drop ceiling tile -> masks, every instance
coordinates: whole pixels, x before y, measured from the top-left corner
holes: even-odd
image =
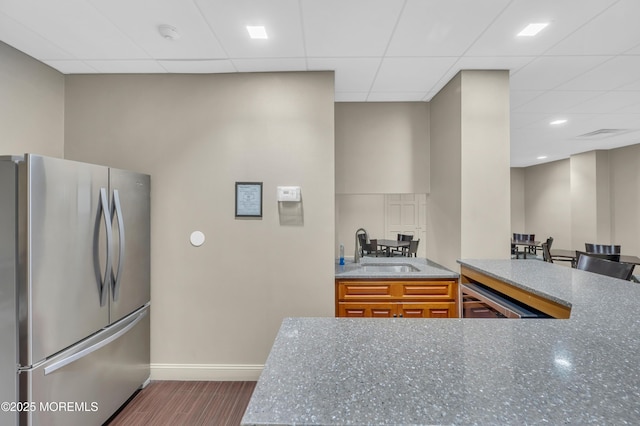
[[[515,90],[549,90],[557,87],[575,78],[585,72],[601,64],[611,57],[591,56],[579,56],[575,57],[559,56],[547,56],[538,58],[511,75],[510,80],[511,88]],[[596,88],[575,88],[575,90],[599,90]]]
[[[536,57],[528,56],[494,57],[473,57],[465,56],[460,58],[455,65],[457,69],[462,70],[510,70],[510,74],[513,74],[525,66],[533,61]]]
[[[607,9],[553,47],[544,54],[559,55],[615,55],[620,54],[640,44],[640,28],[637,23],[640,15],[640,2],[636,0],[622,0]]]
[[[227,57],[226,53],[193,2],[188,2],[169,0],[153,0],[153,7],[149,7],[149,3],[142,1],[118,0],[91,0],[92,4],[117,28],[123,33],[134,43],[139,46],[151,57],[157,59],[218,59]],[[160,35],[158,27],[164,24],[175,27],[181,38],[175,40],[167,40]]]
[[[516,108],[511,107],[513,111],[524,113],[548,113],[559,114],[572,112],[571,108],[577,105],[602,95],[606,92],[590,91],[549,91]]]
[[[287,71],[307,71],[307,65],[304,58],[260,58],[258,59],[233,59],[232,61],[239,73],[240,72],[264,72]]]
[[[197,0],[196,3],[230,58],[265,58],[270,57],[283,58],[304,57],[303,37],[298,0],[239,0],[235,1],[221,0]],[[269,39],[263,40],[250,38],[246,28],[247,25],[264,25]]]
[[[582,116],[590,116],[594,118],[588,123],[595,127],[591,130],[595,130],[603,128],[628,129],[640,129],[640,114],[635,113],[614,113],[612,114],[582,114]]]
[[[635,91],[639,91],[640,89],[640,79],[628,84],[625,84],[617,88],[615,89],[624,91],[628,90]]]
[[[71,54],[44,37],[3,13],[0,13],[0,40],[9,45],[35,58],[42,60],[60,60],[75,59]]]
[[[421,102],[425,96],[425,92],[396,92],[398,93],[390,92],[371,92],[367,98],[367,101],[372,102]]]
[[[640,103],[636,103],[623,108],[616,112],[623,114],[640,114]]]
[[[606,92],[598,96],[584,101],[566,110],[571,113],[591,113],[596,114],[615,113],[629,106],[640,103],[640,91],[629,91],[625,92],[621,91],[613,91],[609,92]]]
[[[99,71],[82,61],[76,60],[47,60],[42,62],[64,74],[92,74],[97,73]]]
[[[387,56],[461,56],[466,50],[486,28],[487,22],[491,22],[509,2],[509,0],[487,0],[471,2],[467,0],[408,0],[401,16],[387,52]]]
[[[617,0],[567,0],[563,1],[553,0],[514,0],[467,52],[470,56],[490,56],[513,55],[523,56],[540,55],[572,33],[581,26],[584,22],[600,13]],[[534,37],[518,37],[517,34],[529,24],[548,21],[550,24]]]
[[[605,62],[585,73],[563,84],[558,88],[562,90],[612,90],[636,82],[640,73],[640,56],[619,56]]]
[[[548,118],[548,114],[530,113],[526,113],[510,112],[510,127],[512,131],[516,129],[526,128],[532,125]]]
[[[624,53],[626,54],[635,55],[640,55],[640,43],[633,48]]]
[[[368,92],[335,92],[335,102],[363,102],[367,101]]]
[[[368,92],[372,85],[380,64],[381,60],[377,58],[309,58],[307,62],[309,70],[335,70],[335,85],[336,91],[363,92]]]
[[[169,73],[232,73],[237,71],[230,60],[196,60],[192,61],[182,60],[161,60],[157,62]]]
[[[430,91],[439,81],[442,75],[448,71],[455,62],[456,58],[385,58],[382,62],[374,83],[372,87],[372,92],[417,92],[421,91],[425,94]]]
[[[110,61],[88,60],[85,63],[96,70],[100,73],[111,74],[118,74],[123,73],[127,74],[146,73],[162,73],[166,72],[164,68],[154,60],[140,60],[118,61]]]
[[[307,55],[311,57],[341,57],[345,56],[366,57],[378,57],[384,54],[405,0],[304,0],[300,0],[304,25],[304,37]]]
[[[64,46],[64,50],[78,59],[141,59],[149,57],[147,53],[134,43],[88,2],[83,0],[65,0],[62,5],[53,1],[25,0],[9,0],[0,3],[0,11],[17,21],[42,37],[47,39],[57,46]]]
[[[546,91],[536,91],[518,90],[510,89],[510,109],[513,111],[518,111],[518,107],[519,107],[542,95]]]

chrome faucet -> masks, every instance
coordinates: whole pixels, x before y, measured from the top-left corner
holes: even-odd
[[[358,236],[361,232],[361,230],[365,237],[365,242],[368,241],[368,235],[367,231],[363,228],[360,228],[356,231],[355,236],[355,246],[354,263],[359,263],[360,258],[359,241]]]

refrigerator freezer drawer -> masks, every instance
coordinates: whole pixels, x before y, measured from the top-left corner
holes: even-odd
[[[29,403],[29,409],[21,415],[21,424],[36,425],[76,425],[81,426],[102,425],[150,376],[149,358],[150,348],[149,337],[150,318],[148,305],[99,333],[30,370],[22,371],[20,380],[21,400]]]

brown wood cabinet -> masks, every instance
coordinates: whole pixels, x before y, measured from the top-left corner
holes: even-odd
[[[524,304],[540,311],[554,318],[561,319],[565,319],[570,318],[571,308],[549,299],[521,288],[495,278],[462,265],[460,283],[480,283],[502,294],[510,297]]]
[[[458,285],[457,280],[446,280],[442,279],[434,280],[394,280],[386,279],[376,280],[346,279],[336,279],[336,317],[395,317],[418,318],[456,318],[458,311],[457,307]]]

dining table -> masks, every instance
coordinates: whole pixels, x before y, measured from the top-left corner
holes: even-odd
[[[410,241],[404,241],[389,239],[378,239],[377,242],[378,246],[382,248],[385,252],[385,256],[390,257],[392,248],[408,248],[410,245]]]
[[[550,251],[551,259],[554,260],[567,261],[571,261],[572,266],[575,266],[577,258],[576,250],[560,249],[551,249]],[[636,265],[640,265],[640,257],[631,255],[622,255],[621,253],[619,262],[623,263],[627,263]]]
[[[528,249],[530,254],[535,254],[537,248],[541,248],[541,244],[540,241],[528,240],[516,240],[512,239],[511,242],[512,246],[524,246],[526,249],[522,252],[524,256],[524,259],[526,259],[527,251]],[[517,260],[519,257],[519,253],[516,247],[515,253]],[[533,252],[532,250],[533,247]]]

